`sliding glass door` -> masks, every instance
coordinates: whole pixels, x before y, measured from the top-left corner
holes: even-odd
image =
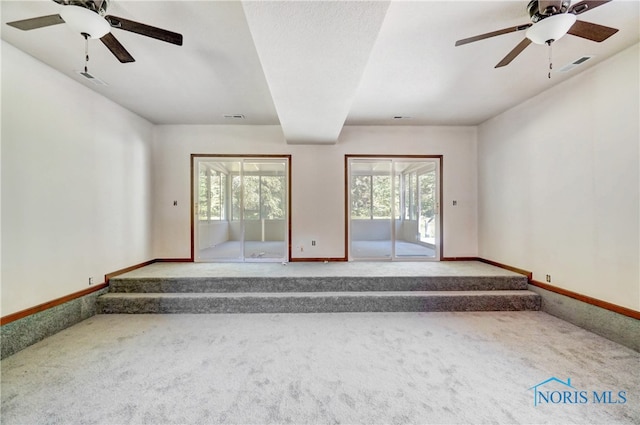
[[[196,156],[193,163],[194,167],[194,223],[193,239],[194,245],[194,261],[211,261],[289,261],[289,157],[265,158]]]
[[[349,258],[355,260],[435,260],[440,258],[439,180],[440,158],[404,158],[400,157],[386,158],[349,158],[348,163],[349,185],[348,189],[349,223],[348,236]]]

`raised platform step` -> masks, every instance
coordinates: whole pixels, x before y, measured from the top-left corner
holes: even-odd
[[[525,276],[514,275],[512,276],[349,276],[316,276],[294,277],[283,276],[273,277],[162,277],[114,278],[110,280],[110,292],[131,293],[220,293],[253,292],[259,293],[272,292],[332,292],[409,291],[458,291],[527,290],[527,280]]]
[[[528,290],[501,290],[479,291],[382,291],[364,292],[360,291],[320,292],[216,293],[108,293],[98,298],[97,305],[99,313],[108,314],[154,313],[159,314],[178,313],[297,313],[334,312],[424,312],[447,311],[503,311],[540,310],[540,299],[538,295]]]
[[[528,282],[525,276],[478,262],[468,262],[400,263],[295,263],[285,266],[277,263],[245,264],[211,263],[156,263],[111,279],[109,293],[97,298],[98,313],[294,313],[317,312],[403,312],[458,311],[536,310],[540,308],[539,295],[527,290]]]

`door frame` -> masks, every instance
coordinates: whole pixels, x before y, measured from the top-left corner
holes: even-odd
[[[288,154],[258,154],[254,155],[246,154],[195,154],[193,152],[190,156],[190,237],[191,251],[190,258],[191,262],[195,262],[195,229],[196,225],[195,220],[196,213],[195,206],[195,187],[196,183],[194,173],[197,160],[203,158],[218,158],[231,159],[235,158],[242,159],[282,159],[288,162],[286,179],[287,177],[287,226],[286,235],[287,239],[286,244],[285,261],[290,262],[292,254],[291,236],[292,210],[292,189],[291,191],[292,183],[292,155]]]
[[[394,160],[399,160],[406,159],[411,160],[430,159],[439,161],[438,184],[438,224],[439,228],[438,241],[439,244],[437,257],[428,260],[418,259],[411,260],[407,258],[405,261],[442,261],[444,248],[443,243],[444,228],[443,227],[443,171],[444,166],[443,161],[443,155],[400,155],[396,154],[390,155],[368,154],[345,154],[344,159],[344,197],[345,237],[345,259],[351,262],[350,253],[350,233],[351,229],[350,210],[350,193],[349,195],[350,183],[349,162],[351,159]],[[403,260],[394,260],[396,261],[403,261]]]

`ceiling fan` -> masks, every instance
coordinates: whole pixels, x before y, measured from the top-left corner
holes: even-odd
[[[6,24],[24,31],[65,23],[73,30],[81,35],[86,39],[100,39],[103,43],[122,64],[136,61],[111,32],[111,28],[121,29],[177,45],[182,45],[183,39],[181,34],[122,18],[105,14],[110,0],[52,0],[62,5],[61,13],[10,22]]]
[[[491,32],[459,40],[454,44],[457,46],[513,32],[526,30],[525,38],[498,63],[495,68],[506,66],[511,62],[528,46],[532,43],[550,45],[568,33],[579,37],[598,42],[602,42],[617,32],[617,29],[580,20],[577,20],[576,16],[609,2],[610,0],[585,0],[572,5],[570,0],[532,0],[528,3],[527,10],[532,22]]]

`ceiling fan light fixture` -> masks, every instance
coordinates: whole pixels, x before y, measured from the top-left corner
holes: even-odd
[[[536,23],[527,30],[526,37],[536,44],[545,44],[549,41],[557,41],[566,34],[576,21],[576,15],[569,13],[563,13],[550,16]]]
[[[104,18],[97,13],[83,7],[74,5],[65,5],[61,10],[60,15],[73,31],[82,34],[86,34],[93,39],[98,39],[110,32],[110,25]]]

